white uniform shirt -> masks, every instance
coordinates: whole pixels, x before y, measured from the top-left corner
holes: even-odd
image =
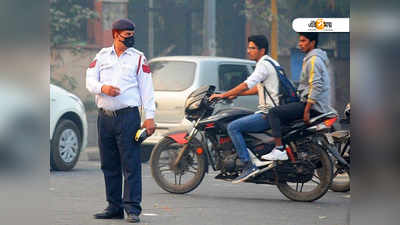
[[[263,112],[267,113],[269,109],[273,108],[275,106],[266,92],[264,97],[263,84],[274,100],[277,105],[279,105],[279,80],[275,68],[269,62],[264,59],[268,59],[275,63],[276,66],[279,66],[279,63],[277,62],[268,55],[264,55],[257,63],[255,69],[251,75],[244,81],[248,86],[249,90],[250,89],[257,85],[258,91],[259,100],[259,104],[258,108]]]
[[[113,46],[108,48],[103,48],[96,56],[94,60],[90,65],[86,73],[86,87],[91,93],[96,94],[96,103],[98,107],[108,110],[116,110],[128,107],[143,106],[145,113],[145,118],[148,119],[154,118],[155,111],[155,107],[153,87],[151,73],[145,57],[143,53],[133,48],[129,48],[118,57]],[[101,93],[101,87],[104,85],[111,85],[120,89],[120,95],[113,97]]]

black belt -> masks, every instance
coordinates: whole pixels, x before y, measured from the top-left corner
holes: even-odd
[[[108,116],[116,116],[123,113],[129,112],[138,108],[138,107],[134,106],[136,107],[128,107],[116,110],[108,110],[101,108],[98,110],[102,113]]]

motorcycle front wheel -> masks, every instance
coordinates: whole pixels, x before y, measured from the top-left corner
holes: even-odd
[[[203,179],[208,165],[206,156],[204,151],[199,150],[201,146],[200,142],[196,139],[192,139],[186,151],[178,165],[177,168],[173,169],[172,165],[178,154],[179,150],[183,148],[183,145],[176,142],[172,139],[168,137],[163,137],[160,142],[153,148],[150,159],[150,164],[152,175],[157,184],[165,191],[176,194],[182,194],[190,192],[199,186]]]
[[[333,165],[331,160],[329,156],[326,151],[316,144],[310,144],[307,146],[310,157],[311,162],[309,169],[312,174],[312,178],[307,182],[303,182],[299,181],[295,182],[278,182],[277,186],[280,192],[288,198],[294,201],[311,202],[317,200],[323,196],[328,190],[330,186],[332,180],[333,174]]]

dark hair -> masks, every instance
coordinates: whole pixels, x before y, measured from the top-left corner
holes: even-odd
[[[122,30],[112,29],[112,36],[114,40],[115,36],[114,38],[116,32],[117,33],[119,34],[121,31]]]
[[[303,36],[307,38],[310,42],[313,41],[315,41],[315,48],[317,48],[318,44],[318,33],[316,32],[302,32],[298,33],[300,35],[298,36]]]
[[[254,42],[256,46],[260,49],[264,48],[265,50],[265,54],[267,54],[269,50],[268,39],[263,35],[253,35],[248,37],[248,42]]]

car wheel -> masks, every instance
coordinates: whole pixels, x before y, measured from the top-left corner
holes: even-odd
[[[65,171],[71,170],[76,164],[79,158],[80,150],[82,143],[82,139],[79,130],[78,126],[72,121],[67,119],[62,119],[56,127],[53,137],[51,141],[50,164],[52,170]]]

